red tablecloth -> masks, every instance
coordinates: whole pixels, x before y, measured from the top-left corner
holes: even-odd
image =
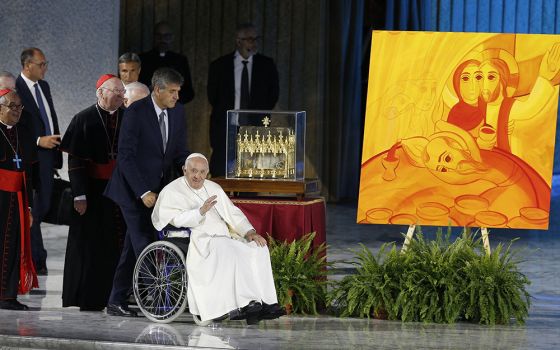
[[[326,237],[325,222],[326,218],[325,211],[325,202],[323,198],[308,199],[300,201],[275,199],[270,199],[254,198],[250,199],[238,198],[232,198],[232,201],[241,209],[258,232],[263,235],[270,234],[276,239],[291,241],[311,232],[317,232],[313,244],[314,248],[326,241]]]

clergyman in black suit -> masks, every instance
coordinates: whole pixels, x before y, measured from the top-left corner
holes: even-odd
[[[165,67],[172,68],[180,73],[183,77],[185,82],[179,93],[179,98],[178,102],[185,104],[193,100],[195,93],[193,87],[188,59],[185,55],[171,51],[172,44],[174,39],[174,34],[169,23],[163,21],[156,24],[154,28],[154,46],[152,50],[140,54],[141,64],[141,68],[139,77],[139,81],[148,86],[150,85],[153,74],[158,68]]]
[[[122,252],[115,274],[107,308],[107,315],[136,317],[136,312],[129,309],[125,302],[132,287],[133,271],[137,258],[146,246],[155,240],[155,230],[151,222],[151,213],[159,191],[175,178],[168,176],[174,170],[180,170],[188,154],[187,147],[185,117],[183,105],[177,103],[183,79],[179,72],[169,68],[159,68],[154,74],[152,80],[153,91],[150,95],[131,104],[125,111],[119,136],[117,164],[107,185],[104,194],[118,204],[121,209],[127,228]]]
[[[60,141],[60,134],[58,121],[53,102],[49,85],[44,79],[48,64],[42,51],[37,48],[27,48],[22,51],[21,56],[22,71],[16,80],[16,87],[24,108],[20,123],[32,132],[38,148],[38,173],[33,176],[39,181],[35,181],[34,198],[34,205],[32,213],[34,219],[31,229],[31,235],[32,257],[38,275],[47,275],[46,261],[47,253],[44,247],[41,229],[40,225],[50,206],[55,170],[62,168],[62,155],[58,148]]]
[[[274,62],[271,58],[257,53],[259,39],[256,28],[252,23],[239,25],[236,31],[236,50],[213,61],[210,66],[208,78],[207,89],[208,98],[212,108],[210,123],[210,139],[212,150],[210,165],[211,177],[224,176],[226,167],[226,118],[227,110],[236,109],[268,110],[273,109],[278,100],[279,94],[279,85],[278,72]]]

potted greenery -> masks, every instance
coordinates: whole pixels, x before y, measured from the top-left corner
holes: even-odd
[[[485,252],[481,239],[476,237],[467,229],[454,241],[450,242],[451,228],[445,236],[440,228],[434,241],[425,240],[420,229],[404,253],[397,251],[395,243],[385,244],[375,257],[364,245],[353,263],[356,267],[356,273],[345,277],[335,285],[328,295],[328,300],[342,316],[369,317],[385,311],[389,319],[398,319],[404,321],[451,323],[461,320],[486,324],[507,324],[513,319],[522,324],[529,313],[530,296],[525,287],[531,282],[519,270],[515,251],[511,250],[512,241],[505,250],[501,243],[489,256]]]
[[[401,274],[400,270],[405,268],[405,257],[397,251],[394,244],[384,244],[375,257],[368,248],[361,244],[361,251],[355,251],[357,260],[350,263],[356,267],[356,273],[344,277],[340,282],[335,282],[332,290],[328,293],[327,301],[341,317],[370,317],[396,319],[397,315],[393,311],[393,306],[400,290],[400,279],[393,277]]]
[[[285,306],[294,313],[317,314],[317,305],[324,305],[326,292],[327,274],[327,268],[330,264],[326,260],[326,243],[322,244],[318,247],[312,248],[312,243],[316,233],[310,233],[292,242],[280,241],[268,236],[271,264],[279,303]]]

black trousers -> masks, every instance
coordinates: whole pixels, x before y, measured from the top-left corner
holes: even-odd
[[[31,242],[32,258],[36,269],[46,268],[47,251],[44,247],[41,226],[43,219],[49,211],[54,181],[54,151],[45,149],[39,149],[38,153],[39,165],[39,188],[34,191],[34,198],[32,211],[33,219],[33,224],[31,227]]]
[[[121,206],[121,210],[127,226],[127,230],[125,236],[123,249],[115,273],[113,281],[113,285],[109,299],[108,304],[124,305],[129,292],[132,288],[134,268],[138,257],[145,248],[156,239],[156,231],[152,224],[151,219],[152,209],[144,206],[140,200],[131,207]]]

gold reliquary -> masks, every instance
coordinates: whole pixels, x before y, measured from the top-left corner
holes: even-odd
[[[304,180],[304,160],[305,112],[252,111],[237,110],[228,112],[228,123],[226,163],[227,173],[226,178],[272,179],[293,180]]]

